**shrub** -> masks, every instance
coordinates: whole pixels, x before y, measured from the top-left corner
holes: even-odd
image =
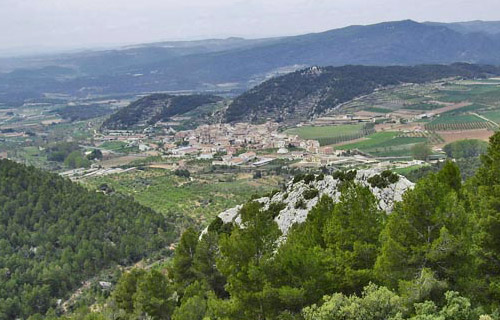
[[[315,175],[312,173],[307,174],[304,178],[304,182],[305,184],[309,184],[311,182],[315,180]]]
[[[305,209],[307,208],[306,204],[303,199],[300,199],[300,200],[296,202],[295,207],[295,209]]]
[[[302,173],[298,173],[300,174],[295,175],[293,181],[294,185],[295,184],[301,181],[305,178],[305,175]]]
[[[278,202],[274,203],[271,203],[268,210],[267,210],[270,214],[273,219],[277,216],[278,216],[281,211],[286,208],[286,204],[282,202]]]
[[[317,189],[313,188],[307,190],[305,190],[303,194],[304,198],[307,200],[309,200],[315,198],[317,195],[318,197],[319,191]]]
[[[190,177],[190,173],[189,170],[185,169],[176,169],[174,172],[175,175],[181,177],[189,178]]]

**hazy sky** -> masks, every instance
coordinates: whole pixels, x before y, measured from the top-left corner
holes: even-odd
[[[0,0],[0,51],[6,52],[21,48],[45,49],[50,48],[77,48],[169,40],[235,36],[256,37],[299,34],[320,31],[355,24],[367,24],[392,20],[413,19],[417,21],[433,21],[500,20],[500,0],[174,0]]]

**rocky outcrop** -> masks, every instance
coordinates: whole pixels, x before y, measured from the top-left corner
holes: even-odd
[[[283,203],[285,206],[274,219],[285,236],[294,223],[301,223],[305,221],[309,212],[317,203],[322,196],[326,195],[332,198],[334,202],[338,202],[341,194],[340,189],[341,179],[328,175],[321,178],[310,181],[302,180],[294,183],[293,180],[289,182],[284,190],[274,194],[270,197],[265,197],[255,200],[263,204],[263,209],[268,209],[271,204],[276,203]],[[381,188],[374,186],[367,180],[381,173],[378,170],[372,169],[370,170],[361,170],[357,171],[353,181],[361,185],[368,187],[378,200],[379,208],[389,213],[392,211],[394,203],[402,200],[403,194],[409,189],[413,188],[414,184],[402,176],[398,176],[398,181]],[[239,215],[241,205],[223,212],[219,216],[224,223],[228,223],[233,222],[239,225],[241,223],[241,219]]]

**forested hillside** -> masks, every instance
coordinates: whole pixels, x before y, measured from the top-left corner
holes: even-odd
[[[169,119],[170,117],[183,114],[193,110],[203,105],[214,103],[223,100],[220,97],[211,95],[183,95],[177,96],[165,94],[153,94],[140,99],[132,103],[114,114],[102,124],[104,129],[126,129],[140,125],[152,125],[159,121],[164,121]]]
[[[226,120],[230,122],[243,120],[255,122],[261,122],[267,119],[276,119],[280,121],[290,121],[295,122],[306,119],[354,98],[371,93],[377,88],[404,83],[422,83],[444,78],[453,77],[475,78],[500,74],[499,67],[465,64],[454,64],[450,65],[422,65],[411,67],[396,66],[392,67],[351,66],[335,67],[313,67],[269,80],[250,90],[235,99],[226,111]]]
[[[126,266],[165,248],[175,239],[174,227],[163,216],[136,203],[131,199],[119,196],[106,196],[101,193],[91,192],[76,184],[57,175],[15,163],[8,160],[0,160],[0,319],[25,319],[34,314],[44,315],[49,308],[55,308],[58,299],[66,299],[71,292],[80,286],[82,281],[96,275],[104,269],[118,264]]]
[[[380,320],[384,319],[443,320],[486,320],[499,319],[500,283],[500,132],[491,138],[487,153],[481,159],[482,164],[476,175],[463,183],[457,166],[451,160],[437,173],[432,173],[418,181],[413,189],[406,192],[389,216],[378,208],[376,199],[369,189],[353,182],[353,174],[337,174],[342,183],[340,199],[324,196],[310,211],[304,224],[295,224],[284,239],[274,218],[283,207],[278,204],[265,208],[257,201],[248,202],[238,211],[242,227],[216,219],[202,237],[192,228],[183,234],[170,267],[166,270],[135,270],[124,275],[106,305],[100,312],[87,315],[87,319],[172,319],[176,320],[233,319]],[[322,179],[321,174],[295,179],[307,183]],[[80,319],[90,311],[82,310],[73,319]]]

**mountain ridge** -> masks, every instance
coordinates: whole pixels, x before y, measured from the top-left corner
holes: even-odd
[[[406,83],[421,83],[450,77],[479,78],[484,77],[489,74],[498,75],[500,71],[499,67],[466,64],[443,65],[393,66],[384,67],[372,66],[351,65],[339,67],[311,67],[282,76],[271,79],[253,88],[234,99],[225,112],[225,121],[230,122],[244,121],[253,122],[262,122],[270,119],[281,122],[296,123],[306,120],[338,105],[351,100],[356,97],[372,93],[377,88]]]
[[[86,96],[169,91],[174,90],[240,92],[261,82],[281,68],[295,70],[293,66],[337,66],[351,64],[384,65],[446,64],[458,62],[489,64],[500,64],[500,35],[486,32],[463,33],[455,30],[457,26],[441,25],[431,25],[410,20],[404,20],[363,26],[353,26],[316,33],[280,38],[246,40],[237,39],[215,40],[206,42],[180,43],[176,48],[169,47],[168,42],[132,48],[50,58],[46,63],[71,69],[71,73],[65,72],[64,77],[44,73],[29,65],[28,71],[20,74],[15,72],[0,74],[0,89],[4,92],[0,99],[6,101],[11,97],[36,98],[48,92],[64,93],[79,96]],[[488,30],[495,23],[485,23],[475,29]],[[229,89],[220,85],[229,83],[233,84]]]
[[[102,129],[126,129],[140,125],[152,125],[157,122],[167,120],[171,117],[189,112],[203,105],[219,102],[222,98],[212,95],[184,95],[152,94],[137,100],[113,114],[102,124]]]

